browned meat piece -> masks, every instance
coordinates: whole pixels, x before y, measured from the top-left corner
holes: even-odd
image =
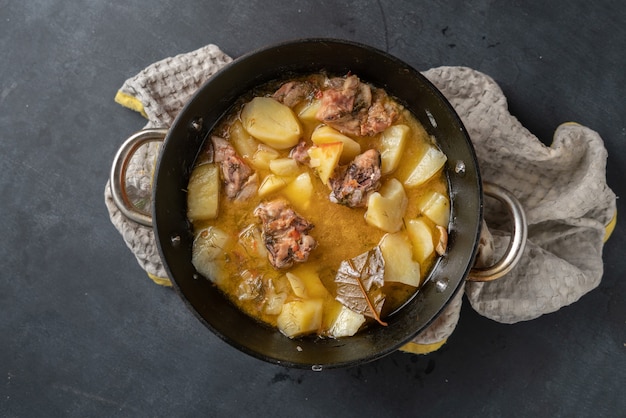
[[[322,91],[321,102],[321,106],[316,115],[317,119],[323,122],[334,122],[351,113],[355,110],[355,99],[357,94],[360,90],[359,87],[360,83],[358,77],[354,76],[349,76],[344,79],[340,78],[336,78],[329,80],[328,84],[329,88]]]
[[[372,91],[369,85],[365,83],[361,83],[359,80],[357,87],[357,92],[355,98],[354,108],[360,110],[369,108],[372,102]]]
[[[372,90],[368,84],[360,82],[356,76],[352,75],[345,78],[338,78],[330,79],[327,84],[328,88],[321,92],[321,105],[316,115],[317,119],[345,134],[361,136],[370,136],[383,131],[397,119],[398,112],[394,105],[388,102],[386,93],[380,89]]]
[[[293,148],[290,153],[290,157],[297,161],[298,163],[303,164],[308,164],[310,157],[308,153],[309,145],[305,141],[301,141]]]
[[[366,206],[369,195],[380,188],[381,168],[381,157],[379,151],[374,149],[370,149],[359,155],[347,166],[340,167],[334,173],[328,181],[332,190],[329,198],[332,202],[341,204],[350,207],[362,207]]]
[[[292,108],[302,101],[314,93],[314,88],[311,84],[306,82],[291,81],[284,84],[273,94],[273,98],[291,108]]]
[[[360,135],[360,121],[361,117],[359,113],[367,111],[365,107],[355,108],[356,97],[359,92],[363,92],[369,90],[369,86],[360,83],[358,78],[355,75],[344,78],[333,78],[328,81],[328,88],[322,91],[320,108],[316,114],[317,119],[338,130],[345,134]],[[363,98],[357,102],[363,105],[369,105],[366,103],[367,93],[365,93]],[[365,88],[359,88],[360,85],[365,86]]]
[[[214,151],[214,161],[220,165],[223,180],[225,184],[225,192],[228,198],[235,201],[242,201],[246,200],[256,193],[258,186],[258,176],[237,154],[232,145],[224,139],[213,135],[212,139]]]
[[[394,123],[398,117],[399,111],[395,102],[390,101],[386,93],[383,90],[377,89],[374,95],[374,101],[368,110],[367,117],[362,123],[361,128],[361,135],[368,136],[374,135],[383,131]]]
[[[271,264],[277,269],[288,268],[295,262],[303,262],[307,260],[310,253],[317,245],[317,241],[307,233],[315,226],[296,213],[285,200],[281,199],[262,203],[254,210],[254,215],[260,218],[263,224],[263,237],[265,245],[269,252],[268,257]]]

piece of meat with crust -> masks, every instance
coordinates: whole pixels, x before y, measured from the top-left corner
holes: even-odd
[[[383,131],[393,124],[397,119],[399,115],[399,111],[396,104],[394,102],[390,101],[388,95],[383,90],[377,89],[374,94],[374,101],[368,109],[367,116],[361,123],[361,136],[369,136],[374,135]]]
[[[314,86],[305,81],[290,81],[285,83],[271,96],[276,100],[291,108],[295,106],[312,95],[315,90]]]
[[[375,149],[370,149],[361,154],[356,156],[352,162],[347,166],[343,166],[338,168],[329,179],[329,184],[332,190],[330,196],[332,202],[341,204],[350,207],[362,207],[366,206],[369,195],[380,188],[381,170],[381,159],[380,152]]]
[[[220,165],[223,181],[225,185],[225,192],[228,198],[234,201],[244,201],[255,195],[258,188],[258,175],[245,162],[242,158],[238,156],[233,146],[227,140],[214,135],[211,139],[213,143],[214,161]]]
[[[260,218],[262,222],[262,234],[265,245],[268,251],[268,258],[271,264],[277,269],[290,268],[294,262],[305,262],[312,250],[316,248],[317,244],[316,240],[307,233],[315,226],[294,211],[284,199],[278,199],[260,203],[254,211],[254,215]]]
[[[359,112],[365,111],[365,108],[355,108],[355,103],[359,103],[367,105],[367,93],[364,98],[357,101],[357,94],[362,91],[370,89],[368,85],[362,84],[356,76],[352,75],[344,78],[332,78],[327,81],[327,88],[321,92],[320,107],[316,114],[316,119],[336,129],[345,134],[360,135],[360,121]],[[365,88],[359,88],[360,85],[365,86]]]
[[[323,90],[321,94],[321,105],[316,115],[317,120],[327,123],[334,122],[351,113],[355,110],[355,102],[356,96],[359,91],[359,86],[360,82],[357,76],[352,75],[345,78],[335,78],[331,79],[327,82],[328,88]]]
[[[327,80],[326,87],[321,93],[321,104],[315,118],[345,134],[360,136],[370,136],[383,131],[397,119],[398,112],[393,103],[387,99],[388,97],[385,91],[381,89],[372,89],[369,84],[361,82],[355,74],[344,78],[335,78]]]
[[[310,157],[307,151],[311,146],[305,141],[300,141],[296,146],[291,149],[289,156],[301,164],[306,165],[310,162]]]

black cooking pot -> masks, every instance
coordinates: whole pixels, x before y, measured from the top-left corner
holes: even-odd
[[[279,44],[250,53],[234,61],[213,76],[197,92],[180,113],[169,130],[140,131],[121,148],[112,171],[111,182],[115,201],[126,215],[144,224],[153,226],[162,260],[176,290],[187,305],[208,328],[225,341],[244,352],[261,359],[286,366],[319,369],[354,365],[376,359],[394,351],[425,329],[441,312],[470,275],[476,254],[482,221],[483,187],[475,154],[466,129],[448,101],[423,75],[400,60],[374,48],[356,43],[329,39],[309,39]],[[306,338],[288,339],[277,330],[261,324],[244,314],[224,297],[212,283],[198,274],[191,262],[193,236],[191,225],[186,216],[186,189],[192,167],[208,133],[239,97],[260,84],[290,75],[323,71],[336,75],[355,74],[365,81],[382,88],[413,112],[429,133],[433,135],[448,158],[445,168],[451,200],[448,253],[437,262],[422,288],[401,310],[387,318],[388,326],[373,326],[354,337],[335,339]],[[156,169],[152,199],[152,217],[133,214],[123,190],[125,166],[121,160],[144,142],[166,134]],[[521,254],[526,234],[523,212],[514,197],[494,185],[485,185],[485,191],[508,204],[515,220],[513,224],[515,233],[506,256],[493,268],[487,271],[474,271],[473,276],[489,279],[500,276],[510,270]]]

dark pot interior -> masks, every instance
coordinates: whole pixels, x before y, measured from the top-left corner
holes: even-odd
[[[208,328],[225,341],[244,352],[263,360],[286,366],[320,369],[354,365],[374,360],[392,352],[410,340],[421,331],[440,313],[462,284],[474,262],[482,214],[482,199],[481,182],[474,151],[466,131],[452,107],[438,90],[421,74],[403,62],[383,52],[367,46],[344,41],[324,39],[310,39],[280,44],[253,52],[238,59],[212,77],[196,94],[179,115],[170,130],[158,163],[153,194],[153,223],[161,255],[176,289],[187,305]],[[416,296],[400,311],[388,318],[388,327],[375,326],[363,333],[344,339],[289,339],[276,330],[261,325],[238,310],[206,279],[198,275],[191,263],[192,231],[186,217],[186,189],[191,167],[207,133],[238,97],[253,87],[289,73],[309,73],[322,70],[339,75],[351,72],[368,82],[384,88],[414,113],[448,156],[446,167],[452,204],[448,254],[438,262],[427,281]],[[463,162],[464,170],[457,170],[457,164]]]

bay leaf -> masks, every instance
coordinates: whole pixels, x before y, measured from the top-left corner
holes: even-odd
[[[342,261],[335,278],[337,293],[336,300],[355,312],[360,313],[366,316],[373,318],[382,325],[388,325],[380,319],[380,315],[386,296],[382,290],[384,283],[384,260],[380,249],[378,246],[373,249],[357,256],[351,259]]]

